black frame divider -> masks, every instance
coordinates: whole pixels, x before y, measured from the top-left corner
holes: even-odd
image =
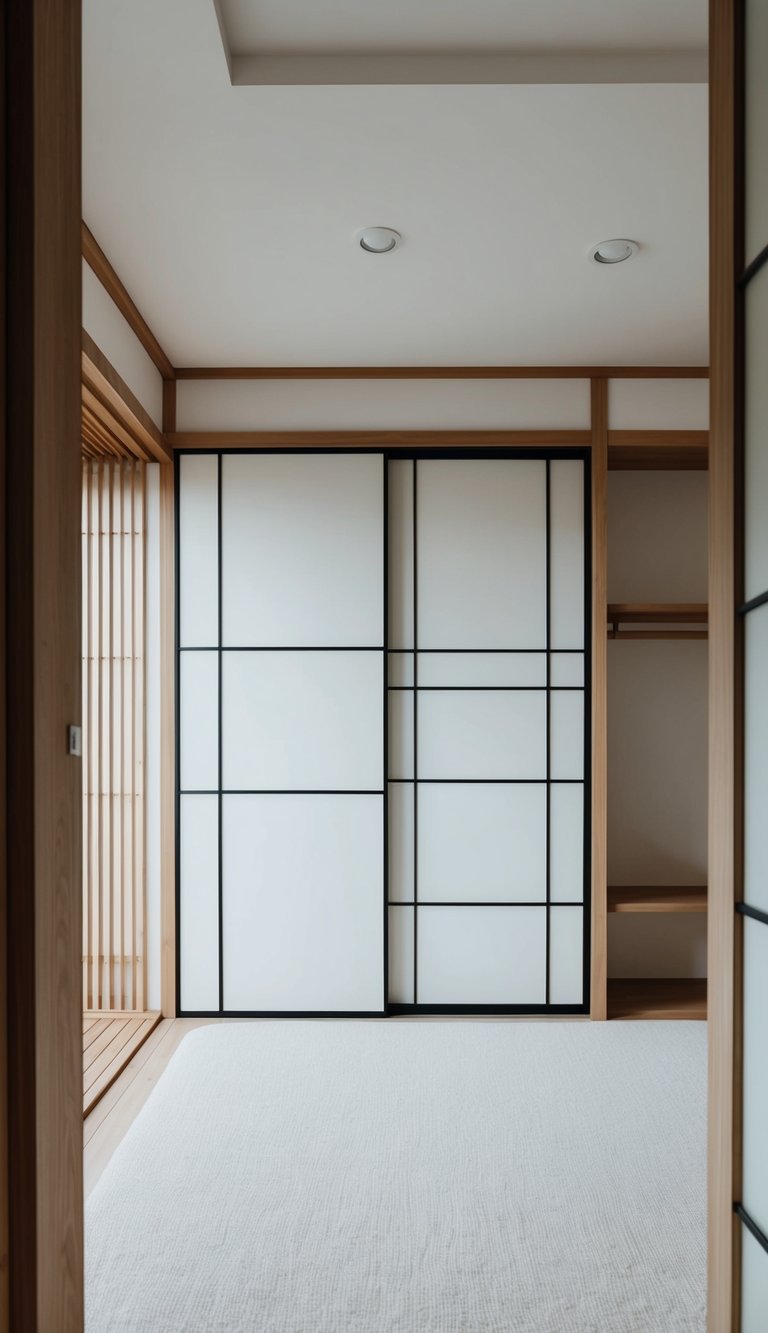
[[[204,451],[206,457],[217,457],[217,609],[218,641],[216,645],[181,645],[180,602],[180,458],[201,455],[199,450],[177,450],[174,461],[175,477],[175,685],[176,1013],[183,1017],[368,1018],[412,1013],[457,1015],[588,1014],[590,1007],[591,823],[591,620],[590,459],[588,449],[555,447],[548,449],[402,449],[364,450],[292,448],[227,449]],[[226,789],[223,784],[223,653],[222,460],[225,455],[303,454],[314,456],[321,455],[380,455],[383,469],[383,605],[382,645],[263,646],[227,645],[226,652],[364,651],[382,654],[383,687],[382,692],[383,763],[382,790],[281,789]],[[236,1010],[224,1008],[223,873],[223,797],[235,795],[381,795],[383,827],[383,993],[381,1010],[351,1011],[311,1010]],[[528,459],[546,463],[546,647],[533,649],[420,648],[418,641],[418,461],[452,459],[477,460]],[[545,785],[546,793],[545,899],[538,901],[446,902],[420,901],[418,879],[418,784]],[[422,907],[540,907],[546,911],[546,1002],[542,1004],[422,1004],[418,998],[418,918]],[[428,778],[418,773],[418,698],[420,691],[543,691],[546,696],[546,777],[538,779],[492,779]],[[184,794],[217,796],[218,826],[218,1010],[190,1010],[181,1007],[181,799]],[[582,778],[556,779],[558,785],[577,785],[583,788],[583,896],[579,902],[551,902],[551,695],[559,690],[582,693],[584,704],[584,769]],[[584,467],[584,641],[582,649],[551,648],[551,569],[550,462],[559,459],[578,459]],[[218,661],[218,789],[181,789],[180,664],[184,652],[216,652]],[[413,649],[390,646],[389,594],[390,515],[389,462],[412,461],[413,551]],[[544,654],[547,683],[539,686],[426,686],[418,683],[418,661],[420,653]],[[581,1005],[550,1003],[550,914],[552,907],[580,907],[583,911],[583,997]],[[389,793],[391,784],[413,785],[413,899],[405,903],[389,899]],[[413,1004],[389,1001],[389,928],[391,907],[409,908],[413,915]],[[389,694],[400,690],[413,696],[413,778],[391,778],[389,770]],[[558,653],[572,653],[584,659],[584,685],[557,686],[551,683],[551,660]],[[413,685],[389,685],[389,657],[399,653],[413,658]]]

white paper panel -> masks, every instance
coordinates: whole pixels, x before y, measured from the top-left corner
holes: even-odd
[[[746,601],[768,590],[768,524],[765,517],[768,512],[768,377],[766,373],[766,359],[768,355],[768,266],[764,266],[749,285],[745,297],[746,330],[745,335],[745,594]],[[761,243],[768,243],[768,234]]]
[[[754,906],[768,912],[768,830],[765,823],[768,803],[768,603],[749,613],[745,619],[745,717],[744,844],[745,864],[744,868],[745,900]]]
[[[584,687],[584,653],[573,653],[557,652],[550,654],[550,684],[554,687],[560,687],[567,686]]]
[[[414,623],[413,604],[413,462],[405,460],[395,460],[388,464],[388,597],[388,636],[390,645],[395,649],[412,648]]]
[[[414,695],[412,691],[390,691],[388,698],[388,719],[389,741],[388,775],[390,779],[408,779],[414,777]]]
[[[762,1230],[768,1233],[768,926],[745,916],[744,921],[743,1091],[743,1172],[742,1201],[749,1214]]]
[[[768,7],[764,0],[746,0],[745,78],[745,195],[746,262],[752,261],[768,242],[768,163],[766,159],[766,140],[768,132],[768,80],[765,75],[768,64]]]
[[[182,790],[218,790],[219,781],[218,756],[218,653],[213,651],[199,652],[185,651],[180,654],[179,679],[180,692],[179,707],[180,786]]]
[[[181,646],[218,646],[218,458],[210,455],[182,455],[179,464],[179,568],[178,572],[179,632]]]
[[[544,653],[466,653],[419,653],[418,658],[418,686],[544,686],[546,682],[546,658]]]
[[[546,789],[544,785],[418,784],[418,888],[420,901],[543,901],[546,896]]]
[[[222,554],[223,643],[234,646],[381,646],[383,639],[383,460],[378,455],[238,455],[222,458]]]
[[[550,647],[560,649],[578,649],[584,647],[584,464],[577,460],[552,460],[550,467]]]
[[[584,832],[584,788],[577,784],[560,785],[553,782],[550,786],[550,897],[553,902],[577,902],[583,900]]]
[[[179,928],[181,1009],[189,1011],[219,1010],[219,973],[218,956],[219,934],[218,902],[219,898],[218,867],[218,796],[192,796],[180,797],[180,913]]]
[[[707,429],[709,424],[709,385],[707,379],[680,379],[676,378],[656,379],[635,378],[613,379],[608,380],[610,429]]]
[[[413,989],[414,971],[413,957],[414,951],[414,909],[410,907],[390,907],[388,912],[389,928],[389,987],[388,998],[391,1003],[414,1003]]]
[[[581,1004],[583,1000],[583,909],[579,907],[553,907],[550,911],[550,1003],[555,1004]]]
[[[414,682],[414,654],[406,652],[388,652],[388,685],[393,686],[412,686]]]
[[[742,1227],[742,1277],[740,1333],[766,1333],[766,1310],[768,1310],[768,1255],[743,1224]]]
[[[545,462],[522,460],[430,460],[417,463],[418,642],[421,648],[537,648],[545,646]]]
[[[545,960],[546,909],[535,907],[478,908],[456,907],[430,907],[418,909],[418,999],[420,1003],[451,1004],[537,1004],[545,1002],[546,981]]]
[[[223,935],[225,1008],[233,1010],[381,1011],[383,1002],[382,797],[298,796],[229,796],[223,801]]]
[[[550,776],[554,779],[582,779],[584,770],[584,695],[578,691],[555,691],[550,694]]]
[[[414,785],[409,783],[390,783],[388,785],[389,888],[388,892],[390,901],[412,901],[414,896],[414,866],[415,856],[414,833]]]
[[[541,779],[546,777],[546,692],[512,691],[457,692],[459,691],[420,692],[418,706],[418,761],[420,778],[484,779]]]
[[[223,786],[228,789],[381,790],[383,765],[382,710],[383,654],[375,652],[261,652],[225,652],[223,656]]]

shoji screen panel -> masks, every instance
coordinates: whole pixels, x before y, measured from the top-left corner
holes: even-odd
[[[588,998],[585,991],[585,737],[586,731],[584,462],[574,458],[478,458],[392,459],[389,465],[389,782],[389,1001],[396,1006],[581,1010]]]
[[[83,1009],[145,1010],[146,1006],[145,702],[146,682],[146,465],[136,460],[100,458],[83,463],[82,522],[83,558],[83,903]]]
[[[179,666],[179,973],[181,1012],[381,1012],[384,1004],[384,463],[381,455],[238,454],[181,456],[178,489]]]
[[[742,900],[737,907],[743,917],[742,1123],[742,1181],[738,1210],[741,1217],[741,1333],[757,1333],[765,1328],[768,1305],[768,986],[768,845],[765,816],[768,805],[768,552],[768,393],[765,369],[768,345],[768,91],[766,76],[768,57],[768,10],[763,0],[747,0],[745,11],[745,220],[743,292],[744,372],[744,603],[741,608],[744,628],[744,876]]]

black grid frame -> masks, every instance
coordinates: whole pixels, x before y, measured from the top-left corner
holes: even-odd
[[[175,465],[175,801],[176,1013],[183,1017],[368,1018],[415,1012],[429,1014],[586,1014],[590,1010],[591,826],[591,550],[590,459],[588,450],[575,448],[527,449],[325,449],[300,448],[268,449],[176,450]],[[388,996],[389,954],[389,695],[388,656],[397,650],[389,646],[389,508],[388,463],[393,460],[412,460],[414,491],[419,459],[528,459],[546,462],[547,528],[547,616],[546,684],[537,688],[547,693],[547,778],[538,780],[547,787],[546,903],[515,902],[508,905],[546,907],[546,925],[547,1002],[542,1005],[433,1005],[389,1003]],[[383,846],[383,993],[381,1010],[358,1011],[241,1010],[224,1008],[223,879],[222,811],[224,795],[379,795],[382,800]],[[381,646],[335,645],[291,647],[275,646],[222,645],[222,458],[228,455],[298,454],[311,456],[378,454],[383,464],[383,621]],[[224,652],[314,651],[366,651],[383,653],[383,680],[382,699],[383,761],[382,788],[368,791],[223,789],[222,716],[222,665]],[[549,1004],[550,819],[549,710],[552,689],[575,690],[584,696],[584,771],[582,779],[552,779],[561,785],[570,782],[583,787],[584,807],[583,854],[583,901],[554,905],[583,907],[583,1003],[576,1005]],[[210,794],[218,798],[218,1010],[183,1009],[181,1003],[181,802],[182,795]],[[217,543],[218,645],[180,645],[180,465],[182,456],[204,454],[217,457]],[[550,650],[549,562],[550,540],[549,505],[549,462],[554,459],[576,459],[584,464],[584,649]],[[182,790],[180,760],[180,669],[182,652],[216,652],[218,661],[218,790]],[[551,653],[575,652],[584,658],[584,686],[550,686]],[[420,689],[475,689],[484,687],[418,686],[418,654],[433,650],[417,649],[417,559],[414,539],[414,687],[414,775],[417,771],[416,716]],[[417,836],[416,781],[414,777],[414,897],[417,902],[416,840]],[[491,687],[487,689],[531,689],[527,687]],[[414,959],[416,964],[418,938],[414,935]],[[414,929],[416,933],[418,912],[414,904]],[[505,906],[497,901],[487,906]],[[462,906],[454,901],[445,906]]]

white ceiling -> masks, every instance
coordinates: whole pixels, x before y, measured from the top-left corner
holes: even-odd
[[[232,55],[262,52],[341,53],[365,52],[490,51],[501,49],[534,52],[588,50],[656,50],[705,48],[707,40],[707,4],[700,0],[470,0],[374,0],[218,0]]]
[[[705,85],[690,83],[232,87],[211,0],[84,0],[84,217],[176,365],[225,364],[699,363],[707,356],[707,101]],[[688,47],[702,41],[702,3],[665,0],[474,0],[425,0],[407,40],[459,45],[470,15],[474,42],[515,41],[541,48],[557,33],[558,51],[584,35],[594,47],[603,31],[612,49],[657,41]],[[394,41],[413,17],[407,0],[261,0],[248,6],[280,49],[293,31],[332,50],[354,8],[356,49]],[[604,268],[588,261],[589,246],[611,235],[638,239],[641,253],[626,265]],[[367,256],[356,246],[356,230],[377,223],[400,229],[404,244],[390,256]]]

